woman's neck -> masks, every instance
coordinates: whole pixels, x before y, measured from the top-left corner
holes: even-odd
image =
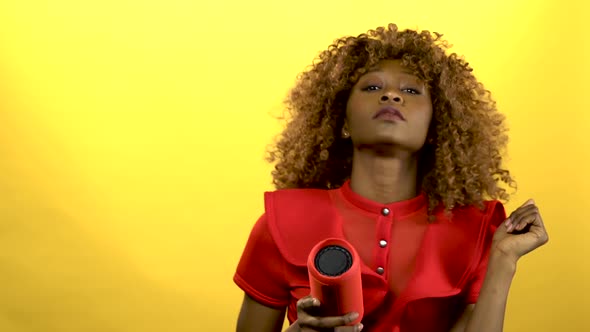
[[[350,185],[352,190],[356,193],[370,200],[384,204],[410,199],[416,197],[419,192],[417,177],[418,173],[418,162],[416,157],[412,155],[403,153],[390,155],[380,154],[374,151],[368,150],[355,150],[354,153]]]

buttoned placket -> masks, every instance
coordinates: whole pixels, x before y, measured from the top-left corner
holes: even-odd
[[[387,207],[383,207],[379,216],[378,215],[376,232],[377,238],[377,247],[375,251],[375,272],[385,278],[387,277],[387,266],[388,258],[390,247],[389,240],[391,237],[391,225],[393,214],[391,210]]]

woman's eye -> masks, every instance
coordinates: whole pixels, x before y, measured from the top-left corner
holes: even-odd
[[[376,85],[369,85],[361,90],[366,91],[376,91],[380,89],[380,87]]]
[[[407,92],[413,94],[420,94],[420,91],[418,89],[410,88],[406,88],[402,90],[405,92]]]

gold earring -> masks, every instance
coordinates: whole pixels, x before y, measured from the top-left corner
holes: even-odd
[[[350,136],[349,132],[345,129],[342,129],[342,138],[345,138],[346,139],[350,137]]]

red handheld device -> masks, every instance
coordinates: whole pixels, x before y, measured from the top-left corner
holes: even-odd
[[[322,316],[340,316],[352,312],[357,312],[360,316],[348,325],[354,325],[360,323],[364,313],[361,272],[360,260],[357,253],[351,244],[344,240],[335,238],[331,238],[322,241],[315,245],[308,257],[307,264],[310,284],[311,296],[320,300],[320,311]]]

